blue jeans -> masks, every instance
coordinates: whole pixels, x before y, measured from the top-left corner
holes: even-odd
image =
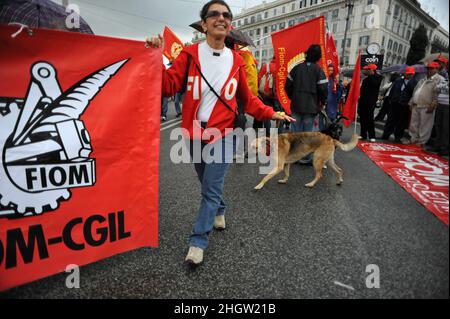
[[[225,215],[226,205],[222,197],[225,177],[230,165],[233,161],[233,157],[237,142],[232,138],[223,138],[215,143],[210,152],[208,152],[207,158],[202,158],[200,163],[194,163],[195,169],[199,180],[201,184],[201,190],[202,198],[200,206],[190,238],[189,245],[201,248],[206,249],[208,245],[208,234],[212,231],[214,224],[215,216]],[[214,156],[215,152],[220,149],[222,153],[220,158],[214,159],[209,163]],[[193,142],[191,140],[190,150],[192,159],[194,150]],[[203,151],[207,145],[202,144],[200,148]]]
[[[176,93],[174,97],[174,101],[176,113],[178,115],[180,115],[182,111],[181,112],[181,108],[180,104],[182,99],[182,94],[180,93]]]
[[[314,123],[317,116],[317,114],[305,114],[299,115],[301,114],[292,113],[292,117],[296,119],[296,122],[292,122],[291,125],[291,131],[294,132],[310,132],[319,131],[314,127]],[[308,162],[312,162],[312,155],[310,154],[303,158],[303,160]]]
[[[168,106],[169,98],[165,97],[162,98],[161,107],[161,116],[163,117],[167,117]]]
[[[314,127],[314,122],[317,116],[316,114],[304,114],[302,115],[294,113],[293,112],[292,117],[296,119],[296,122],[292,122],[291,125],[291,131],[294,132],[313,132],[318,130]]]

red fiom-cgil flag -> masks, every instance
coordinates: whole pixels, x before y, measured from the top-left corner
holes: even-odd
[[[327,33],[326,38],[326,45],[327,43],[326,49],[326,53],[327,65],[332,64],[333,64],[334,70],[334,74],[335,76],[339,74],[340,73],[339,64],[339,58],[337,50],[335,44],[334,39],[331,33]]]
[[[277,96],[282,106],[287,113],[291,115],[290,105],[290,101],[284,89],[287,77],[290,71],[297,65],[304,62],[307,49],[313,44],[317,44],[321,46],[322,52],[322,58],[319,62],[325,73],[328,74],[325,50],[325,21],[323,16],[319,17],[272,34],[272,40],[276,56],[277,72],[275,78]]]
[[[18,27],[0,26],[0,200],[0,291],[64,271],[70,265],[82,266],[107,257],[144,246],[156,247],[158,243],[158,198],[159,120],[161,93],[161,50],[146,49],[142,42],[94,36],[76,33],[36,29],[31,36],[25,31],[11,39]]]
[[[164,30],[163,36],[164,40],[164,46],[163,55],[171,62],[173,62],[178,56],[182,50],[183,50],[184,46],[181,40],[175,35],[171,29],[166,26]]]
[[[353,75],[350,90],[344,107],[343,114],[348,120],[344,119],[343,121],[345,126],[348,128],[355,119],[357,109],[357,105],[360,94],[360,76],[361,68],[360,59],[361,57],[359,53],[357,60],[353,73]]]

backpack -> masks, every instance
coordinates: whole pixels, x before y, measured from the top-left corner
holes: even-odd
[[[258,92],[263,96],[267,96],[267,95],[272,97],[275,95],[274,84],[274,78],[272,72],[271,74],[270,65],[270,61],[266,66],[266,72],[261,78],[259,85]],[[269,92],[266,92],[268,88]]]

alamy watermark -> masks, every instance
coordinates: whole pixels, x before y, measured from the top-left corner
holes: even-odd
[[[66,8],[66,13],[69,13],[65,20],[66,28],[70,30],[73,29],[80,29],[80,9],[78,5],[74,4],[69,4]]]
[[[76,288],[74,289],[79,289],[80,287],[80,271],[79,266],[74,264],[71,264],[66,267],[65,272],[69,274],[66,278],[66,279],[65,283],[67,288],[71,289]]]
[[[181,128],[177,128],[171,131],[169,140],[176,141],[170,151],[170,158],[173,164],[188,163],[242,163],[261,164],[259,170],[260,174],[267,174],[272,171],[277,164],[277,153],[278,129],[274,128],[270,129],[270,136],[266,136],[266,130],[256,130],[248,127],[245,131],[239,128],[228,128],[222,133],[219,129],[212,127],[202,131],[198,126],[194,125],[194,129],[193,136],[198,138],[191,139],[188,130]]]

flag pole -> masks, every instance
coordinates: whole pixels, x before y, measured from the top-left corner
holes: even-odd
[[[355,114],[354,131],[355,136],[357,133],[358,114],[359,101],[358,103],[357,101],[356,106]],[[358,56],[360,57],[361,51],[360,49],[358,52]],[[360,63],[361,63],[359,58],[358,60],[357,58],[357,62]],[[360,83],[357,84],[360,85]]]

